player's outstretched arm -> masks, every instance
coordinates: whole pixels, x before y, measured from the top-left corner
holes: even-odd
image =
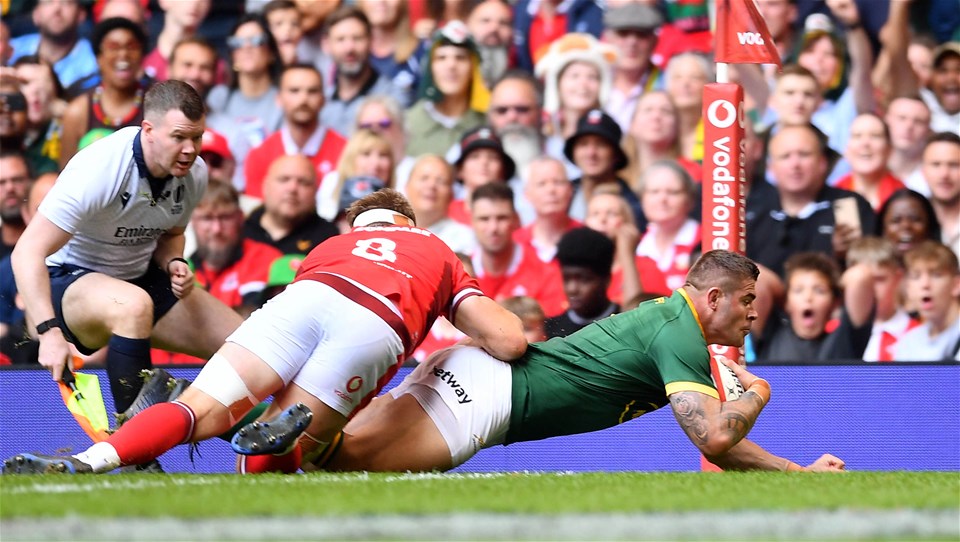
[[[841,459],[829,454],[825,454],[807,467],[803,467],[788,459],[771,454],[755,443],[747,439],[743,439],[726,453],[718,456],[708,457],[711,462],[725,470],[756,470],[779,471],[839,472],[844,470],[845,464]]]
[[[496,358],[505,361],[510,361],[518,358],[526,352],[527,343],[519,317],[504,308],[490,298],[483,296],[472,296],[462,301],[457,308],[453,324],[473,340],[473,345],[480,347]]]
[[[723,402],[706,394],[694,391],[682,391],[671,394],[669,398],[675,417],[689,438],[708,459],[725,454],[746,437],[770,397],[770,387],[766,381],[753,375],[732,360],[723,360],[724,364],[732,369],[747,391],[736,400]]]

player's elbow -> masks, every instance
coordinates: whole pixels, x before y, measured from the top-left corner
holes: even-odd
[[[499,359],[505,361],[511,361],[520,357],[525,353],[527,346],[527,342],[522,333],[518,336],[514,336],[510,334],[504,334],[495,338],[489,346],[485,348],[490,354]]]
[[[735,446],[737,442],[729,432],[723,431],[711,431],[707,438],[702,441],[698,446],[702,454],[710,461],[721,458]]]

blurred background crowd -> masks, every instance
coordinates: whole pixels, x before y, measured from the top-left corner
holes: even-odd
[[[388,186],[406,194],[416,212],[418,225],[432,231],[458,253],[485,293],[521,316],[531,341],[570,334],[591,322],[682,287],[687,269],[699,254],[703,150],[702,88],[715,80],[711,0],[95,0],[3,0],[0,33],[0,363],[36,363],[36,346],[27,341],[8,255],[58,173],[76,153],[123,126],[140,125],[144,90],[157,80],[182,79],[204,96],[208,109],[201,154],[210,171],[210,186],[192,217],[187,253],[199,284],[245,317],[291,281],[302,257],[319,243],[348,229],[342,213],[355,199]],[[783,67],[743,65],[730,70],[746,95],[746,254],[762,265],[756,320],[746,351],[747,360],[818,362],[859,359],[873,362],[959,360],[960,321],[960,10],[954,0],[756,0],[783,60]],[[440,319],[415,355],[416,360],[463,337],[449,322]],[[199,359],[154,350],[154,363],[203,363]]]

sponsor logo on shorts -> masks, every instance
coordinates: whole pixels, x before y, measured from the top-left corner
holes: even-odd
[[[347,391],[351,393],[355,392],[360,389],[363,383],[362,377],[358,376],[353,376],[347,383]]]
[[[442,382],[448,385],[452,389],[459,399],[457,400],[461,404],[465,404],[473,401],[469,397],[469,395],[462,386],[456,379],[455,375],[450,371],[444,370],[434,366],[433,370],[433,374]]]

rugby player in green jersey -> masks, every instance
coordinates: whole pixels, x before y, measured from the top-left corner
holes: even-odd
[[[688,437],[711,462],[725,469],[800,470],[840,471],[845,462],[827,453],[806,468],[769,453],[745,438],[770,396],[770,385],[735,363],[728,362],[746,390],[737,400],[722,402],[711,378],[708,343],[741,347],[756,315],[753,305],[758,268],[751,260],[731,252],[718,250],[704,254],[690,270],[685,285],[670,296],[647,301],[634,310],[600,320],[569,336],[530,345],[525,355],[510,364],[497,360],[477,347],[462,345],[439,351],[422,363],[397,387],[376,400],[348,423],[338,440],[314,465],[327,470],[408,471],[446,470],[458,466],[485,447],[603,429],[624,422],[669,404]],[[283,428],[292,424],[278,423],[269,426]]]

